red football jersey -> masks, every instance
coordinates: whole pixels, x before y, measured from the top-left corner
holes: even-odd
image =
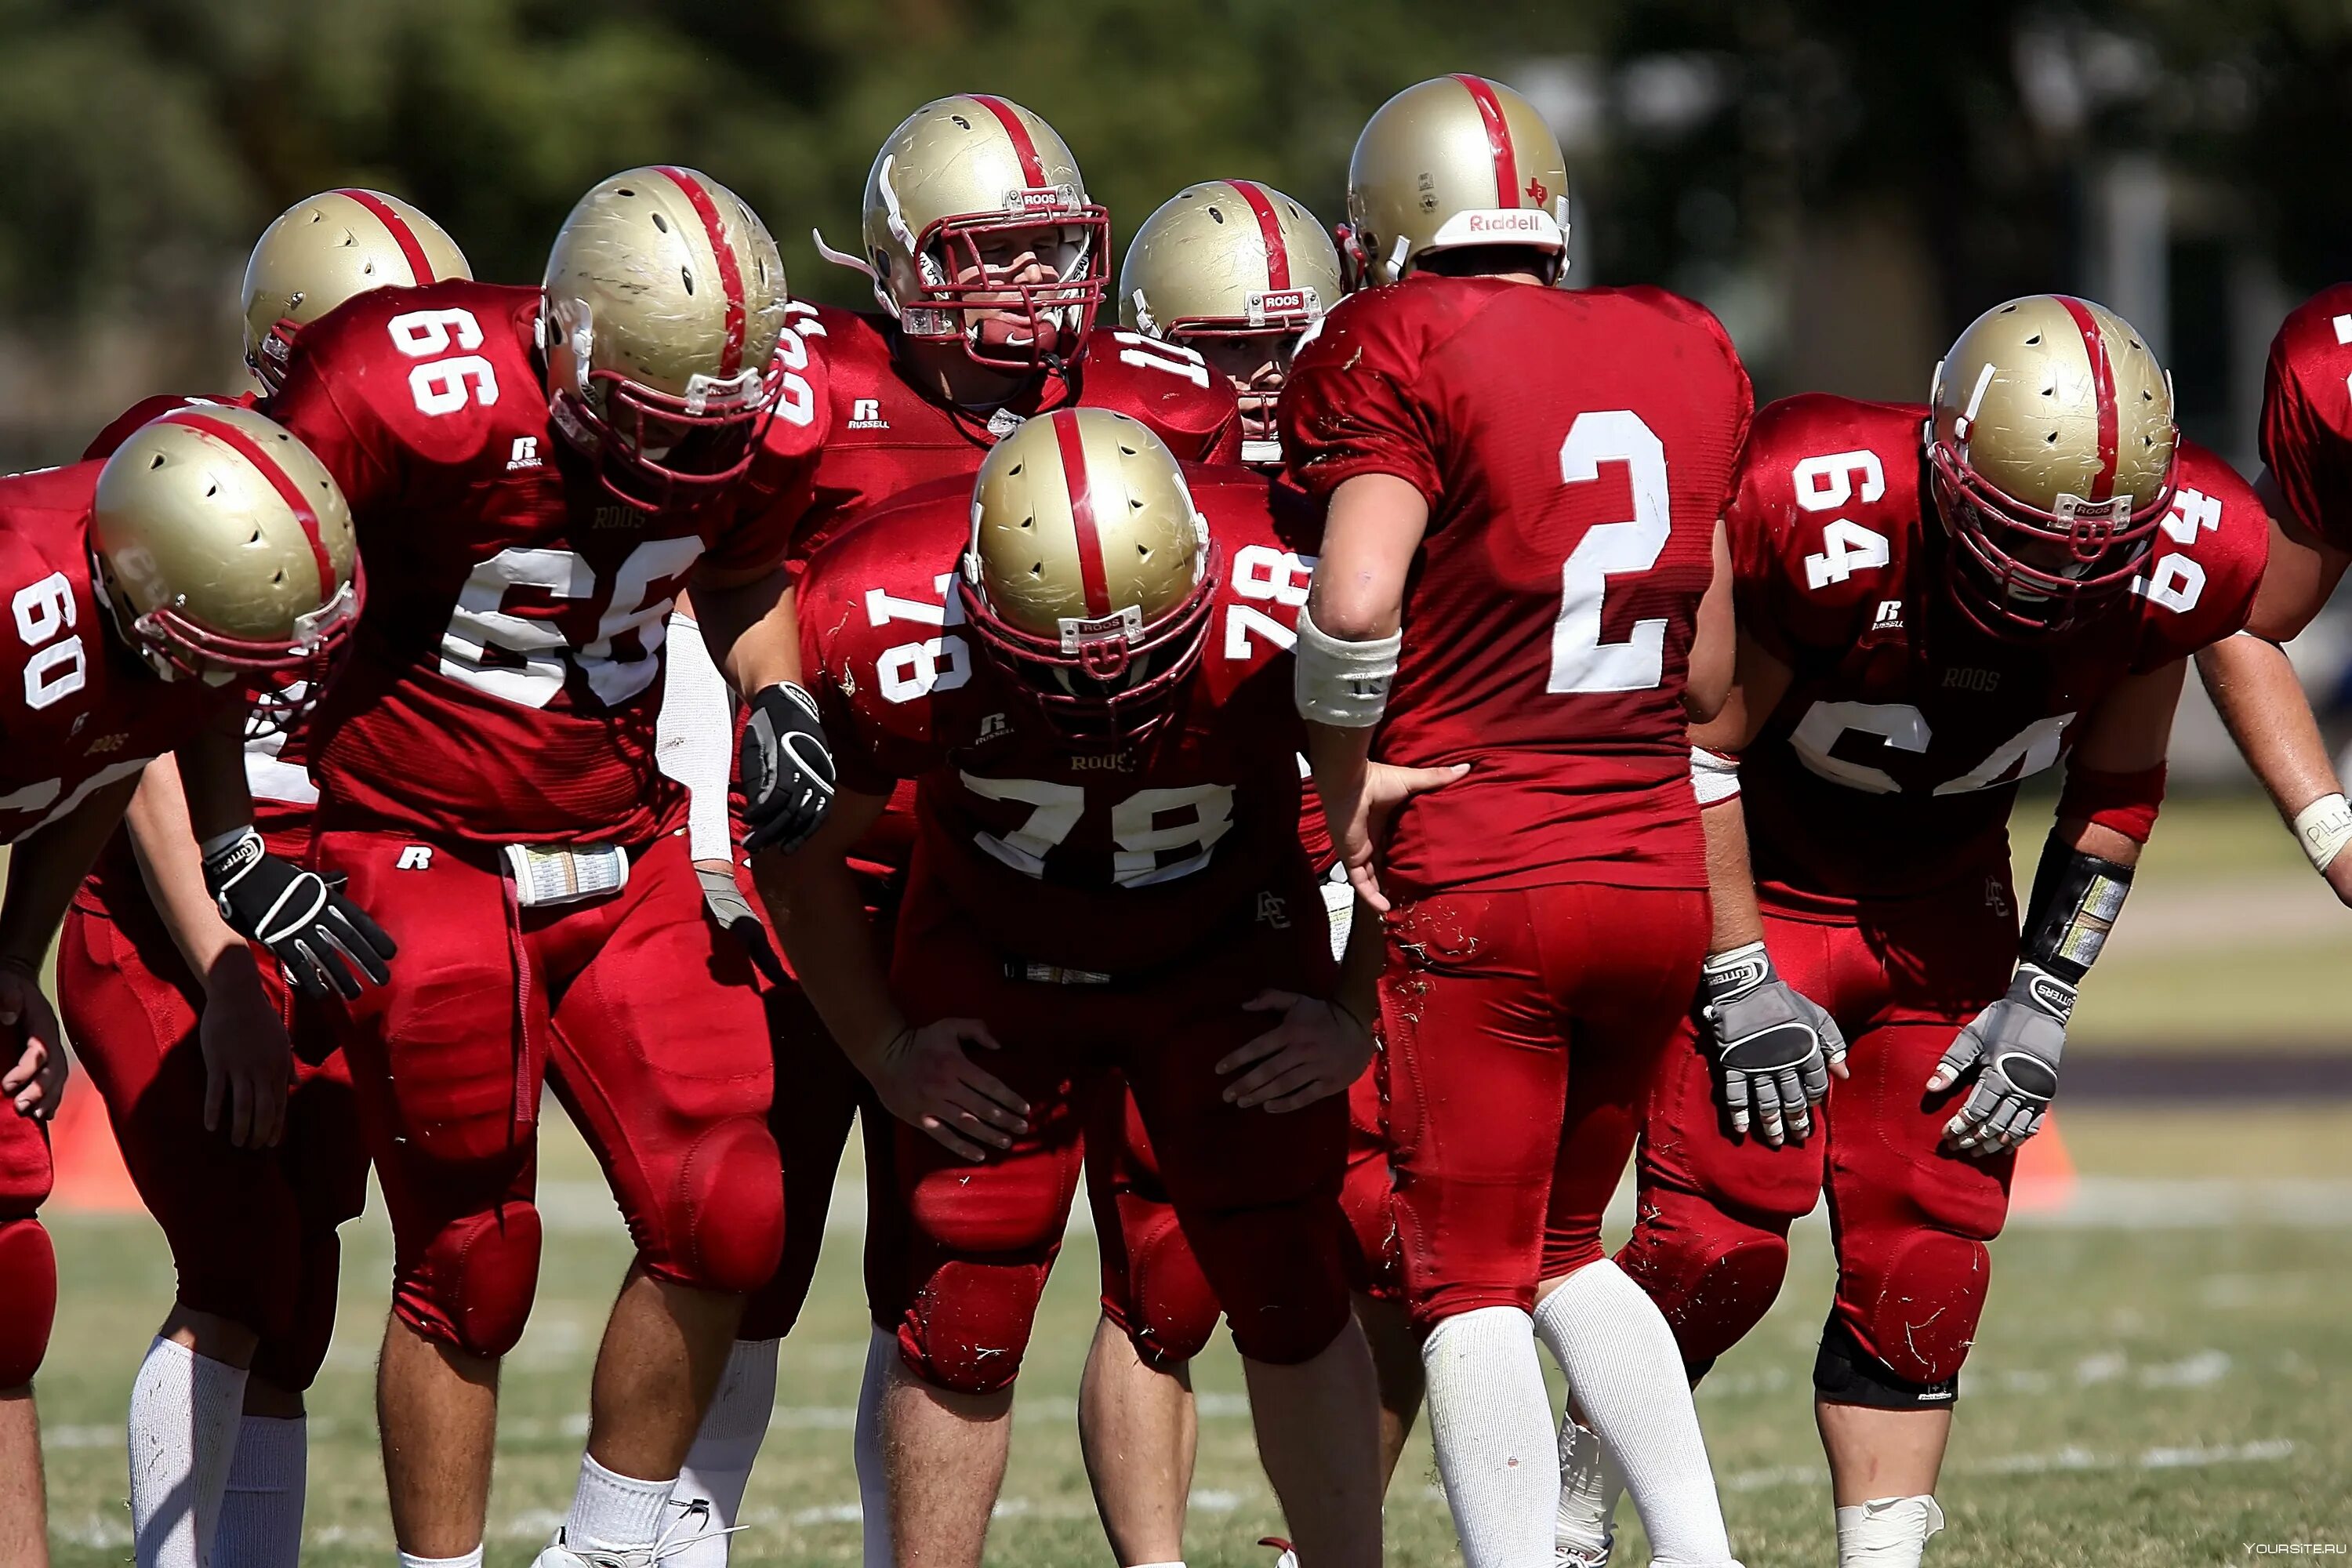
[[[2352,284],[2337,284],[2319,292],[2290,314],[2273,339],[2267,365],[2259,435],[2261,455],[2291,509],[2305,527],[2339,551],[2352,551]]]
[[[1924,407],[1808,395],[1775,402],[1758,417],[1728,521],[1741,626],[1790,662],[1796,678],[1742,761],[1743,795],[1759,883],[1803,900],[1934,895],[1963,879],[2007,876],[2007,824],[2018,782],[2059,762],[2081,721],[2120,680],[2186,656],[2242,626],[2267,560],[2268,519],[2248,485],[2214,454],[2184,441],[2176,462],[2177,499],[2162,526],[2148,572],[2110,612],[2053,639],[2008,641],[1979,631],[1953,604],[1945,583],[1947,541],[1922,478]]]
[[[499,842],[644,841],[677,808],[680,795],[653,762],[663,644],[671,602],[700,563],[744,570],[779,562],[787,541],[767,512],[726,491],[653,514],[607,494],[552,424],[533,341],[540,290],[456,281],[363,293],[303,330],[270,413],[303,438],[338,478],[352,508],[367,576],[367,601],[349,659],[313,721],[322,825]],[[745,483],[772,493],[796,486],[781,469],[810,460],[824,432],[822,369],[813,362],[788,377],[764,449]]]
[[[1429,501],[1430,522],[1405,592],[1402,658],[1372,755],[1415,767],[1471,763],[1469,775],[1401,806],[1381,858],[1383,878],[1409,896],[1465,885],[1509,889],[1566,881],[1696,889],[1706,881],[1681,700],[1698,603],[1712,578],[1712,540],[1753,410],[1749,382],[1727,335],[1705,309],[1654,289],[1569,290],[1424,274],[1342,300],[1295,363],[1279,413],[1290,470],[1318,497],[1357,474],[1389,473],[1413,484]]]
[[[98,790],[140,773],[150,760],[192,739],[219,712],[226,698],[197,682],[163,680],[120,642],[93,589],[87,521],[102,463],[88,462],[0,479],[0,586],[11,604],[10,635],[0,635],[0,730],[7,742],[0,764],[0,841],[12,843],[68,815]]]
[[[1209,522],[1220,586],[1201,664],[1177,698],[1173,717],[1141,746],[1076,753],[1060,742],[974,637],[964,635],[952,578],[971,531],[969,498],[951,489],[909,498],[870,517],[813,559],[801,586],[804,652],[846,789],[887,795],[898,780],[919,779],[915,879],[934,879],[950,899],[1024,959],[1119,974],[1155,967],[1253,919],[1319,921],[1323,915],[1298,839],[1300,724],[1294,710],[1289,649],[1312,568],[1279,539],[1263,478],[1222,465],[1188,472],[1194,500]]]

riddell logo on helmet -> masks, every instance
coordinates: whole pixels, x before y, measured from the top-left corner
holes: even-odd
[[[1512,211],[1466,214],[1465,229],[1474,234],[1494,233],[1532,235],[1539,233],[1544,226],[1542,215],[1534,211],[1514,210]]]

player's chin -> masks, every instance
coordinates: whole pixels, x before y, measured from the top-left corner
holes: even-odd
[[[974,333],[977,347],[985,356],[1005,359],[1043,358],[1065,355],[1065,335],[1058,323],[1046,317],[1032,318],[1025,314],[992,311],[979,315]]]

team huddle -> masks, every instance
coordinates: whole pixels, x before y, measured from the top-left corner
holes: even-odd
[[[2173,713],[2191,659],[2317,869],[2352,901],[2352,816],[2284,653],[2352,558],[2352,285],[2290,316],[2270,361],[2258,488],[2176,432],[2171,380],[2128,322],[2079,298],[2035,295],[1987,310],[1903,405],[1805,394],[1758,410],[1736,347],[1706,309],[1656,288],[1567,289],[1568,180],[1557,139],[1511,89],[1462,74],[1400,92],[1363,129],[1339,228],[1249,179],[1193,184],[1150,216],[1114,269],[1108,216],[1043,118],[982,93],[917,109],[875,159],[856,252],[875,310],[797,303],[761,217],[692,169],[634,168],[581,198],[534,288],[484,284],[424,213],[356,188],[300,202],[262,235],[244,282],[252,395],[151,398],[62,468],[0,479],[0,566],[11,601],[0,1026],[0,1563],[46,1563],[34,1381],[56,1306],[47,1130],[66,1075],[61,1016],[179,1273],[128,1411],[131,1519],[142,1568],[292,1568],[302,1544],[305,1394],[333,1331],[340,1228],[379,1180],[396,1251],[376,1393],[392,1520],[403,1568],[479,1568],[504,1356],[523,1334],[536,1286],[535,1127],[550,1089],[596,1153],[636,1247],[596,1358],[578,1492],[539,1568],[721,1568],[740,1520],[852,1125],[865,1140],[869,1347],[855,1439],[868,1568],[977,1565],[1011,1447],[1013,1394],[1083,1171],[1103,1266],[1078,1426],[1103,1527],[1123,1568],[1180,1565],[1195,1431],[1187,1362],[1229,1324],[1291,1563],[1365,1568],[1381,1560],[1381,1500],[1421,1405],[1470,1568],[1600,1568],[1628,1492],[1659,1564],[1734,1564],[1691,1390],[1780,1293],[1791,1224],[1826,1198],[1839,1268],[1812,1379],[1843,1565],[1916,1565],[2017,1155],[2053,1100],[2069,1016],[2158,816]],[[2063,763],[2063,792],[2030,891],[2011,888],[2007,824],[2020,782]],[[1610,1257],[1601,1218],[1630,1162],[1640,1184],[1633,1239]]]

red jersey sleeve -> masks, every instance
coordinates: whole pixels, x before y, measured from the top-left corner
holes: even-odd
[[[1422,296],[1400,285],[1350,296],[1325,317],[1320,329],[1301,349],[1286,384],[1277,413],[1286,468],[1301,486],[1323,498],[1349,479],[1366,473],[1387,473],[1415,486],[1435,513],[1443,493],[1440,455],[1445,439],[1436,411],[1417,395],[1423,346]]]
[[[2266,510],[2245,480],[2214,452],[2184,441],[2176,458],[2174,500],[2158,535],[2147,574],[2133,583],[2133,592],[2144,602],[2140,640],[2132,666],[2135,674],[2151,670],[2231,636],[2244,627],[2267,564],[2270,531]]]
[[[2352,284],[2340,284],[2322,291],[2289,315],[2273,340],[2267,363],[2259,431],[2260,454],[2294,515],[2307,529],[2338,550],[2352,550]]]
[[[783,386],[751,465],[731,498],[731,520],[705,553],[702,563],[714,572],[749,572],[783,563],[800,519],[812,502],[817,468],[830,430],[830,394],[823,354],[795,325],[811,318],[795,313],[781,335],[777,352],[784,365]]]
[[[362,400],[344,401],[338,394],[338,379],[382,356],[373,337],[382,329],[376,312],[354,311],[348,307],[367,299],[363,295],[306,328],[296,339],[282,387],[271,397],[268,414],[301,439],[335,477],[357,521],[396,499],[403,486],[400,440],[373,416],[373,404]]]

